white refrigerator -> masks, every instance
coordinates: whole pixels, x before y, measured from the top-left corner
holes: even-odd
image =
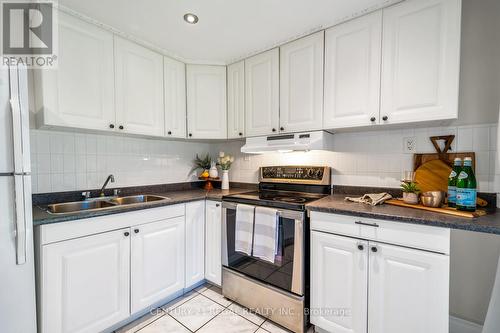
[[[33,230],[32,217],[29,136],[28,85],[26,68],[20,67],[12,67],[8,69],[0,68],[0,333],[36,333],[35,277],[34,268]]]

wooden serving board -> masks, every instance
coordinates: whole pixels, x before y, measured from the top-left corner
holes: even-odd
[[[454,208],[449,208],[451,207],[444,206],[440,208],[428,207],[424,206],[421,204],[411,205],[413,204],[408,204],[398,199],[392,199],[384,202],[387,204],[397,206],[410,208],[423,210],[450,215],[461,217],[470,218],[474,218],[486,215],[487,213],[485,210],[479,209],[475,212],[471,212],[459,211]]]
[[[415,174],[415,181],[422,192],[433,191],[441,191],[446,193],[448,189],[448,179],[452,169],[449,165],[440,159],[436,159],[425,163],[416,169]]]
[[[475,152],[455,153],[449,153],[453,141],[455,136],[451,135],[449,136],[440,136],[430,137],[430,139],[437,152],[436,153],[418,154],[414,154],[414,162],[415,180],[421,192],[434,191],[441,191],[446,193],[448,190],[448,178],[451,172],[453,164],[455,158],[459,158],[463,160],[466,156],[472,158],[472,163],[473,171],[475,171]],[[480,207],[486,207],[488,202],[478,197],[477,202]],[[445,144],[442,150],[437,141],[444,140]]]

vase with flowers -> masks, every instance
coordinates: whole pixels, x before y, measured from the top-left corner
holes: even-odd
[[[234,157],[230,155],[226,155],[224,152],[220,152],[217,160],[218,164],[222,171],[222,180],[221,189],[225,190],[229,189],[229,170],[231,166],[234,161]]]

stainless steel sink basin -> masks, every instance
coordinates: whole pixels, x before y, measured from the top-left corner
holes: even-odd
[[[72,213],[84,211],[104,209],[117,206],[113,203],[108,201],[82,201],[80,202],[74,202],[57,204],[49,205],[47,210],[51,213],[58,214]]]
[[[157,201],[170,200],[170,198],[160,196],[152,195],[138,195],[134,196],[121,197],[113,199],[109,201],[117,205],[128,205],[142,203],[155,202]]]
[[[130,205],[171,200],[170,198],[154,195],[138,195],[132,196],[114,198],[104,199],[98,199],[75,202],[55,204],[49,205],[47,208],[48,212],[54,214],[65,214],[76,213],[86,211],[94,211],[107,209]]]

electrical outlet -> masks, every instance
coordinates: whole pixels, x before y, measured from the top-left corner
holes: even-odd
[[[405,138],[404,139],[404,146],[403,148],[405,153],[415,153],[416,151],[416,143],[417,145],[416,138],[414,137],[407,137]]]

